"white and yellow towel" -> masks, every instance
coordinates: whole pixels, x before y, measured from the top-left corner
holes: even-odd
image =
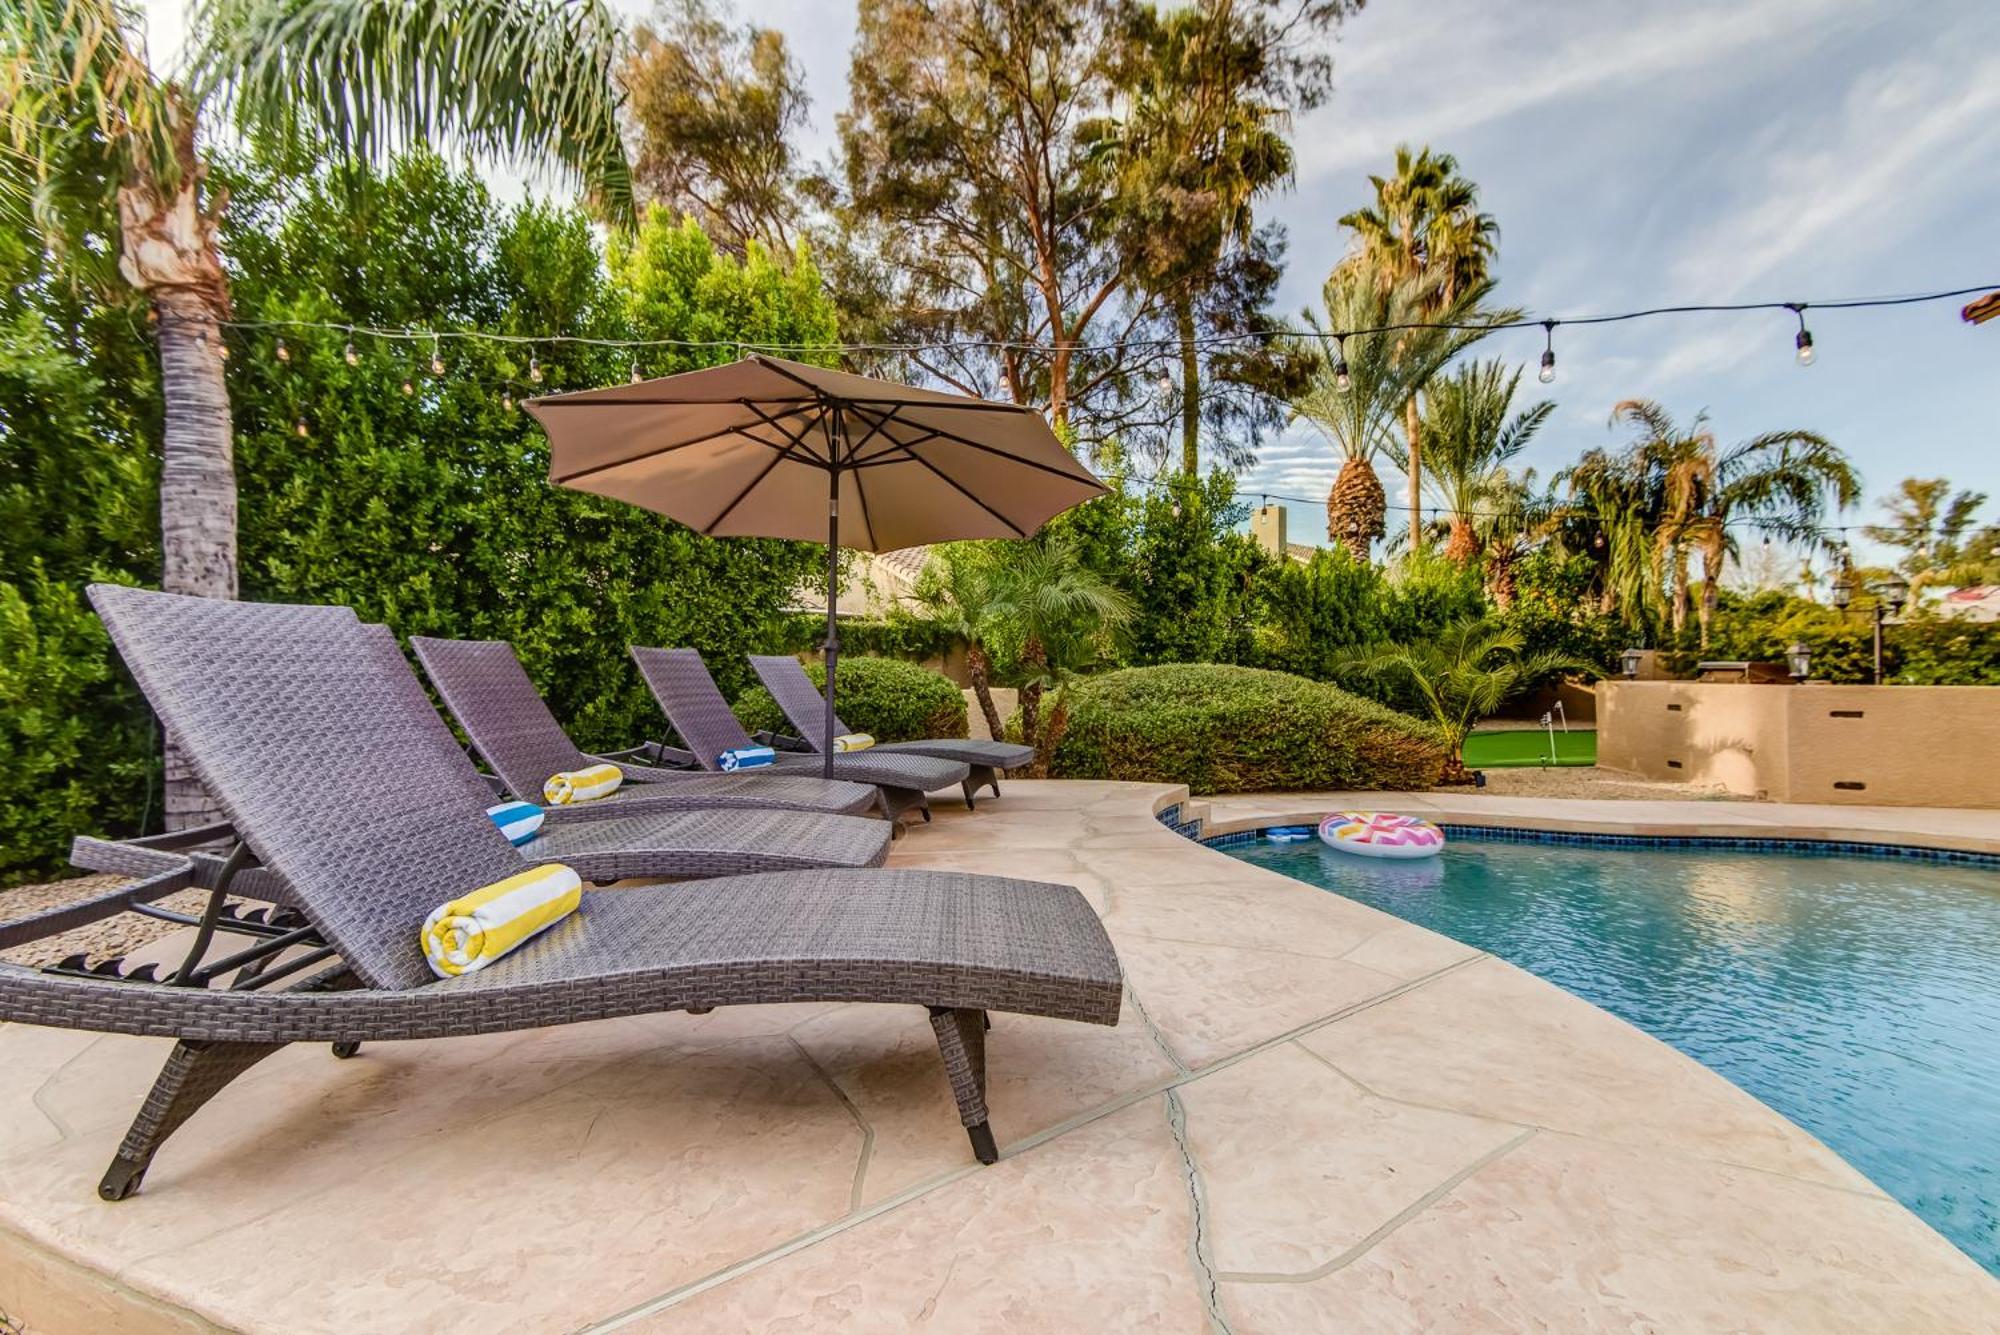
[[[564,805],[601,799],[609,796],[621,786],[623,775],[617,765],[602,763],[576,770],[556,773],[545,782],[544,791],[545,800],[552,805]]]
[[[875,743],[875,739],[872,735],[864,733],[854,733],[837,736],[833,739],[832,749],[837,753],[860,751],[872,747]]]
[[[423,925],[422,944],[429,967],[441,978],[455,977],[482,969],[579,909],[582,886],[579,874],[563,864],[547,864],[477,889],[434,910]]]

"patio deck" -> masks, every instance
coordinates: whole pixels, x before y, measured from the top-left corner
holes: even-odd
[[[1597,1009],[1502,962],[1367,908],[1195,846],[1158,824],[1153,811],[1179,795],[1156,785],[1016,782],[975,817],[952,804],[897,845],[890,865],[987,870],[1077,884],[1104,915],[1128,972],[1129,1002],[1116,1030],[997,1015],[989,1049],[998,1166],[972,1163],[919,1009],[799,1005],[657,1016],[451,1042],[375,1045],[347,1063],[314,1046],[289,1048],[242,1078],[168,1145],[134,1200],[106,1206],[91,1189],[165,1052],[166,1043],[0,1025],[0,1311],[35,1331],[744,1330],[1270,1331],[1753,1329],[2000,1330],[2000,1284],[1798,1128],[1696,1063]],[[1885,838],[2000,851],[2000,823],[1989,813],[1369,794],[1367,805],[1568,828]],[[1215,801],[1213,829],[1327,810],[1338,794]]]

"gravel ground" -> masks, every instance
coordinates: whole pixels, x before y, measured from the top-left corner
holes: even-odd
[[[127,912],[57,935],[0,952],[0,960],[32,967],[55,963],[81,951],[93,961],[123,955],[182,929],[178,925]],[[0,921],[10,921],[101,894],[129,882],[129,878],[109,874],[84,876],[48,884],[0,890]],[[207,891],[190,889],[158,901],[162,906],[184,912],[199,912],[207,902]]]

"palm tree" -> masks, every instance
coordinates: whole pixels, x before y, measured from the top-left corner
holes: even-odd
[[[1415,689],[1447,744],[1450,757],[1442,780],[1448,784],[1470,781],[1462,756],[1464,740],[1477,722],[1495,712],[1509,697],[1561,671],[1586,670],[1588,666],[1562,655],[1545,652],[1523,655],[1524,642],[1520,631],[1478,618],[1464,618],[1445,627],[1435,638],[1406,645],[1395,645],[1360,651],[1346,658],[1342,669],[1351,675],[1406,681]]]
[[[1392,451],[1398,414],[1418,388],[1479,334],[1436,329],[1336,335],[1348,330],[1379,330],[1420,320],[1430,300],[1428,283],[1419,277],[1384,288],[1344,267],[1336,267],[1324,286],[1325,321],[1306,313],[1319,338],[1295,349],[1309,369],[1306,388],[1293,399],[1294,418],[1315,425],[1340,451],[1344,461],[1327,501],[1329,537],[1363,560],[1369,556],[1371,543],[1386,532],[1386,498],[1372,463],[1375,454]],[[1470,320],[1490,285],[1482,284],[1466,291],[1446,313],[1451,320]]]
[[[1484,509],[1507,498],[1510,481],[1505,466],[1524,450],[1554,410],[1554,401],[1544,400],[1509,416],[1521,372],[1496,359],[1463,366],[1455,372],[1432,380],[1426,392],[1423,433],[1429,468],[1428,485],[1449,529],[1445,555],[1463,566],[1478,560],[1481,548],[1477,519]]]
[[[1226,5],[1142,11],[1135,19],[1135,59],[1126,79],[1127,107],[1122,118],[1088,124],[1082,133],[1094,143],[1093,155],[1110,162],[1120,178],[1122,244],[1140,286],[1171,306],[1180,358],[1181,469],[1188,476],[1198,475],[1202,395],[1196,302],[1229,248],[1248,244],[1254,231],[1254,200],[1292,179],[1294,156],[1285,134],[1290,119],[1284,107],[1257,95],[1269,85],[1269,54]]]
[[[1419,278],[1429,281],[1428,296],[1420,308],[1425,318],[1440,319],[1470,290],[1488,285],[1500,233],[1495,218],[1478,210],[1478,186],[1460,175],[1454,156],[1399,144],[1392,176],[1370,176],[1376,203],[1342,216],[1340,224],[1355,231],[1361,247],[1348,261],[1384,287]],[[1402,407],[1411,498],[1410,542],[1414,550],[1423,542],[1421,512],[1423,459],[1418,395],[1424,384],[1419,379]]]
[[[1484,585],[1496,608],[1504,612],[1512,606],[1516,595],[1515,569],[1534,545],[1549,537],[1560,505],[1552,495],[1538,490],[1535,469],[1526,469],[1517,477],[1501,467],[1482,486],[1479,497],[1480,508],[1473,521],[1473,546],[1484,558]]]
[[[1992,565],[1994,532],[1990,525],[1967,541],[1977,513],[1987,500],[1984,494],[1967,489],[1954,492],[1948,479],[1905,478],[1881,503],[1890,520],[1885,524],[1865,526],[1862,531],[1871,540],[1902,551],[1896,567],[1914,590],[1943,578],[1961,582],[1979,582],[1979,573]]]
[[[1677,425],[1659,403],[1631,399],[1614,407],[1612,421],[1632,424],[1640,434],[1631,449],[1659,492],[1655,535],[1656,565],[1670,572],[1672,625],[1676,633],[1683,629],[1689,597],[1689,557],[1696,554],[1701,562],[1701,594],[1697,608],[1700,646],[1706,649],[1725,562],[1737,549],[1732,527],[1746,527],[1768,537],[1810,546],[1826,545],[1823,527],[1829,512],[1854,504],[1861,495],[1860,477],[1842,451],[1816,433],[1799,429],[1764,433],[1722,449],[1702,412],[1684,428]]]
[[[226,194],[211,187],[200,131],[204,111],[229,109],[252,136],[289,136],[355,157],[444,137],[477,151],[546,155],[582,179],[610,217],[629,218],[632,192],[617,123],[618,98],[610,74],[618,30],[597,0],[491,0],[471,6],[442,0],[208,0],[196,11],[187,77],[164,77],[147,62],[140,12],[125,0],[10,0],[0,13],[0,145],[15,161],[7,177],[24,183],[0,205],[36,230],[81,281],[128,287],[147,303],[156,331],[164,403],[160,487],[163,589],[226,599],[237,591],[236,500],[224,329],[231,308],[218,235]],[[165,808],[170,827],[212,817],[210,801],[169,748]]]
[[[1023,743],[1036,747],[1035,775],[1043,775],[1066,718],[1066,702],[1059,696],[1047,728],[1042,727],[1040,703],[1047,688],[1063,686],[1072,675],[1107,656],[1113,643],[1135,617],[1133,599],[1084,562],[1080,546],[1070,534],[1046,530],[1032,539],[995,544],[993,619],[1019,638],[1024,676],[1019,698]]]
[[[992,664],[986,640],[996,624],[999,600],[992,563],[975,544],[955,544],[938,546],[918,579],[914,597],[934,626],[966,647],[968,675],[991,737],[1004,739],[1005,727],[992,694]]]
[[[1645,637],[1659,622],[1662,586],[1655,561],[1654,535],[1657,530],[1658,491],[1652,484],[1644,461],[1631,451],[1612,452],[1599,448],[1586,451],[1576,463],[1555,474],[1554,483],[1567,488],[1571,504],[1560,507],[1550,520],[1560,536],[1579,531],[1588,533],[1589,553],[1601,566],[1600,612],[1618,615],[1627,627]]]

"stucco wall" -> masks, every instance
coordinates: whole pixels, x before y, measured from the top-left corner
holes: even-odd
[[[1606,681],[1597,685],[1598,764],[1658,780],[1717,785],[1733,792],[1779,801],[2000,808],[2000,689],[1984,687],[1789,686]]]

